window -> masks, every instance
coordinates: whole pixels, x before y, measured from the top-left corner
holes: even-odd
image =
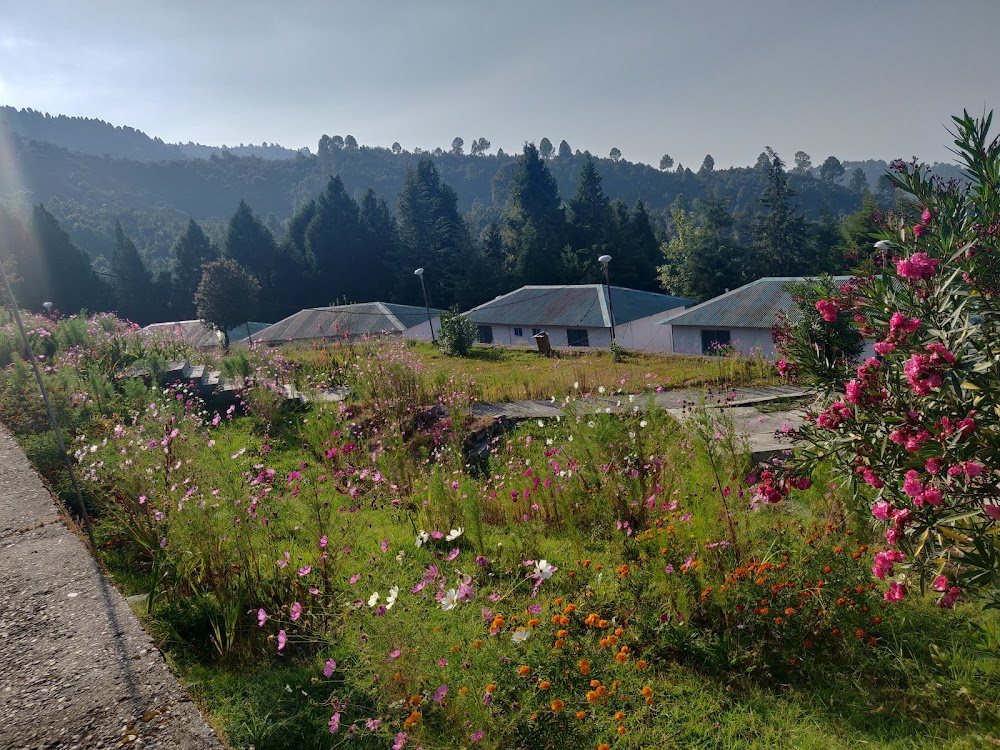
[[[480,344],[493,344],[493,332],[491,326],[480,325],[478,328],[478,339]]]
[[[569,346],[589,347],[588,331],[584,329],[567,329],[567,340]]]
[[[533,328],[531,329],[532,333],[532,337],[541,333],[541,329],[539,328]]]
[[[702,348],[702,353],[707,355],[718,354],[724,349],[730,347],[731,341],[731,332],[728,330],[701,330]]]
[[[523,329],[520,327],[514,327],[513,332],[514,337],[523,337]]]

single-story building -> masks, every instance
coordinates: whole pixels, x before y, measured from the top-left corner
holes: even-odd
[[[786,315],[794,314],[795,304],[787,287],[791,284],[807,281],[805,277],[764,277],[690,308],[664,323],[671,329],[672,352],[684,354],[712,354],[718,347],[731,346],[736,352],[751,355],[757,352],[769,359],[775,358],[772,328],[779,314]],[[846,282],[850,277],[833,277],[836,284]]]
[[[305,341],[322,339],[335,340],[347,340],[366,336],[393,335],[408,338],[430,338],[430,325],[434,326],[435,335],[439,331],[441,310],[431,309],[429,322],[427,309],[421,307],[380,302],[361,303],[304,309],[264,329],[253,336],[253,341],[274,345],[295,341]]]
[[[669,330],[658,325],[671,315],[680,313],[695,300],[614,286],[610,286],[610,300],[607,286],[601,284],[579,285],[526,286],[463,313],[479,326],[479,343],[535,347],[533,336],[544,331],[553,347],[584,347],[611,348],[611,315],[613,310],[617,343],[625,349],[654,352],[668,352],[670,344]]]
[[[154,336],[161,336],[178,337],[197,349],[208,349],[221,348],[223,343],[217,331],[199,320],[177,321],[156,323],[145,326],[142,330]],[[269,324],[258,322],[251,322],[239,326],[228,332],[228,336],[231,343],[267,328]]]

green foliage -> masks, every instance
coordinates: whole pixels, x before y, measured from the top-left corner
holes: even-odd
[[[467,356],[477,338],[478,327],[472,320],[461,314],[456,306],[441,315],[441,326],[439,334],[443,351],[449,355],[462,357]]]
[[[219,331],[226,337],[225,343],[228,348],[228,331],[249,321],[261,286],[254,277],[237,262],[229,258],[225,258],[204,264],[202,277],[195,296],[195,302],[199,318],[207,324]]]

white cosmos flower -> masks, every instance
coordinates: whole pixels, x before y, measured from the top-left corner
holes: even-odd
[[[546,445],[548,446],[552,445],[554,441],[553,438],[547,438],[546,441]]]
[[[456,607],[458,603],[458,593],[456,589],[449,589],[441,600],[440,605],[443,611],[448,611]]]
[[[574,439],[572,434],[571,433],[568,437],[568,441],[570,442],[574,441],[572,440]]]
[[[445,537],[446,541],[452,541],[456,539],[462,535],[464,531],[464,527],[460,527],[456,529],[452,529]]]
[[[595,422],[593,421],[589,421],[588,423],[588,427],[592,429],[595,427]]]
[[[376,591],[369,597],[368,602],[368,607],[374,607],[378,603],[380,596],[379,592]]]
[[[630,431],[629,434],[630,439],[632,439],[634,440],[636,436],[636,434],[634,431]]]
[[[579,382],[574,382],[573,386],[575,390],[579,388]]]
[[[512,635],[512,639],[514,643],[520,643],[528,639],[530,635],[530,631],[525,628],[518,628]]]
[[[540,428],[544,427],[544,423],[543,420],[539,419],[537,423]]]
[[[603,394],[605,391],[605,387],[603,386],[599,386],[598,388],[598,392],[599,394]]]
[[[628,397],[629,403],[634,403],[635,399],[635,395],[631,395],[631,393]]]
[[[429,534],[425,531],[421,529],[418,533],[415,542],[415,546],[420,547],[430,539]]]
[[[643,420],[639,422],[641,428],[645,428],[648,424],[649,423],[645,420]]]
[[[535,562],[534,576],[542,580],[547,580],[552,576],[556,568],[543,559]]]
[[[386,599],[385,605],[387,610],[392,608],[397,598],[399,591],[398,586],[393,586],[390,590],[388,597]]]

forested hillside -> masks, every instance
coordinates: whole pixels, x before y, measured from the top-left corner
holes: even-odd
[[[0,183],[0,228],[20,270],[23,302],[34,307],[52,299],[62,309],[113,309],[139,322],[195,316],[194,294],[204,265],[222,257],[237,261],[262,289],[254,318],[274,321],[304,306],[379,299],[416,303],[423,301],[411,269],[422,266],[434,305],[469,307],[522,284],[587,283],[599,280],[598,254],[612,254],[615,283],[703,299],[764,275],[793,275],[843,271],[866,255],[871,222],[890,210],[905,213],[886,174],[870,180],[873,162],[851,170],[832,155],[815,168],[808,154],[797,152],[789,169],[779,155],[766,148],[752,167],[716,169],[709,154],[695,173],[664,155],[659,169],[626,160],[616,148],[604,159],[543,138],[538,147],[527,143],[521,155],[493,154],[485,137],[473,141],[467,155],[462,138],[435,152],[360,146],[354,137],[322,136],[315,155],[302,151],[289,158],[240,157],[226,151],[203,158],[176,157],[185,148],[92,120],[31,115],[32,132],[74,143],[115,145],[119,153],[134,149],[145,157],[130,159],[83,152],[22,136],[0,123],[0,153],[6,169]],[[73,269],[70,280],[57,278],[59,268]]]

